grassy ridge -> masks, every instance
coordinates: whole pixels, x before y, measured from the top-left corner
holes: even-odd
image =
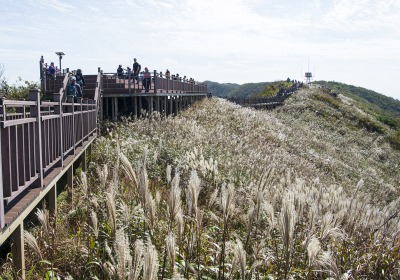
[[[38,227],[28,230],[32,240],[27,246],[27,270],[34,268],[30,279],[42,279],[52,271],[61,277],[79,279],[241,279],[384,279],[389,275],[396,280],[399,276],[400,243],[398,237],[400,227],[397,216],[399,207],[400,153],[390,146],[388,129],[350,103],[352,99],[317,88],[304,88],[286,100],[282,106],[272,111],[259,111],[239,106],[218,98],[207,99],[195,104],[174,118],[165,118],[157,114],[134,121],[127,119],[117,124],[108,124],[108,133],[97,139],[86,173],[77,174],[79,181],[74,192],[73,205],[60,204],[57,219],[48,219],[47,210],[38,213]],[[10,261],[2,267],[2,275],[13,269]],[[378,131],[375,127],[381,126],[384,130]]]
[[[316,81],[313,83],[322,85],[330,89],[349,97],[353,99],[355,104],[361,109],[377,118],[380,121],[386,124],[395,128],[399,127],[400,123],[400,101],[397,100],[391,97],[386,96],[377,92],[360,87],[358,87],[337,82]]]

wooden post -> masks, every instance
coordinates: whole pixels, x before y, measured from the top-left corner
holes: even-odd
[[[53,97],[54,102],[58,102],[59,105],[58,106],[54,106],[54,114],[59,114],[59,123],[60,133],[59,131],[61,141],[59,141],[60,156],[60,160],[58,164],[55,166],[59,167],[63,167],[63,136],[62,131],[63,133],[62,124],[63,124],[62,119],[62,108],[61,97],[60,93],[55,93],[54,92]]]
[[[52,186],[52,187],[49,192],[49,213],[50,217],[55,217],[57,214],[57,183]]]
[[[73,164],[71,164],[67,171],[67,175],[68,193],[67,202],[70,203],[72,203],[73,193]]]
[[[178,96],[175,96],[175,116],[179,115],[178,114],[179,108],[179,101]]]
[[[104,116],[104,112],[103,105],[104,107],[103,103],[104,99],[103,101],[103,97],[100,96],[98,97],[100,100],[99,99],[100,103],[99,101],[100,109],[100,120],[102,123]]]
[[[143,116],[142,115],[142,109],[143,111],[142,104],[142,97],[140,96],[138,97],[139,101],[139,117]]]
[[[138,103],[137,105],[138,101],[138,99],[136,96],[132,98],[134,98],[134,108],[135,116],[138,117],[138,105],[137,107]]]
[[[3,228],[4,228],[5,224],[4,216],[4,212],[3,185],[3,175],[2,171],[3,167],[2,162],[2,146],[0,149],[0,167],[1,165],[0,172],[0,227]],[[4,98],[0,98],[0,104],[2,105],[4,101]],[[2,138],[1,137],[2,129],[0,126],[0,142]],[[0,113],[4,114],[3,113],[3,108],[0,108]]]
[[[114,97],[115,114],[115,118],[114,121],[117,121],[118,115],[118,97]]]
[[[30,106],[30,117],[32,118],[36,118],[36,122],[35,127],[36,125],[35,142],[35,149],[37,156],[36,166],[35,171],[39,174],[39,178],[38,179],[34,184],[36,186],[42,188],[43,186],[43,178],[42,149],[42,140],[40,113],[40,91],[37,89],[30,89],[29,92],[29,97],[30,101],[35,101],[37,102],[36,106]]]
[[[106,112],[106,116],[108,120],[109,118],[109,101],[108,103],[109,99],[108,101],[109,98],[108,97],[104,97],[106,102],[105,101]]]
[[[170,111],[169,111],[171,116],[173,116],[173,98],[174,97],[170,96]]]
[[[168,100],[166,95],[164,98],[164,105],[163,103],[164,107],[163,105],[164,110],[163,114],[165,115],[163,116],[167,116],[168,105],[167,100]]]
[[[153,108],[154,110],[153,105],[153,97],[152,95],[149,99],[150,100],[149,113],[149,117],[153,112]]]
[[[22,279],[25,279],[25,267],[24,248],[24,244],[23,227],[23,223],[21,223],[14,231],[11,235],[11,240],[12,238],[13,244],[11,250],[13,257],[13,262],[18,271],[21,275]]]
[[[157,93],[158,88],[157,81],[157,73],[155,69],[154,72],[154,93]]]
[[[160,113],[161,109],[160,111],[160,99],[157,95],[157,97],[155,97],[156,101],[156,111]]]
[[[112,103],[112,116],[111,120],[114,121],[115,111],[115,104],[114,106],[115,100],[114,101],[115,97],[111,97]]]
[[[76,146],[75,144],[76,140],[75,133],[75,124],[74,107],[74,97],[72,96],[68,96],[67,98],[67,102],[70,103],[72,103],[72,106],[68,106],[68,112],[71,113],[72,113],[72,126],[73,128],[71,134],[72,134],[73,148],[73,154],[75,155]]]
[[[123,97],[124,103],[123,101],[124,105],[124,111],[126,114],[127,108],[126,97]]]
[[[82,166],[82,171],[85,172],[86,172],[87,168],[86,161],[86,149],[82,152],[81,156]]]

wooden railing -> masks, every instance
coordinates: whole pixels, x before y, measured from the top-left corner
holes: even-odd
[[[196,82],[190,83],[187,81],[185,81],[181,78],[174,80],[172,78],[168,78],[154,71],[154,72],[150,74],[149,93],[158,93],[158,92],[191,94],[196,93],[207,93],[207,85],[203,83]],[[145,83],[142,77],[134,77],[132,72],[128,70],[127,74],[119,75],[116,73],[104,73],[103,78],[103,90],[128,90],[129,93],[134,92],[145,90]]]
[[[64,158],[70,154],[75,154],[75,149],[96,132],[98,107],[97,100],[90,100],[78,98],[76,103],[72,97],[68,97],[66,102],[62,102],[62,90],[54,95],[53,102],[40,101],[40,90],[35,89],[29,91],[29,101],[19,101],[0,99],[0,131],[1,149],[0,162],[1,166],[0,173],[0,228],[4,228],[4,205],[8,203],[29,186],[43,187],[43,177],[45,172],[54,167],[62,167]],[[12,113],[9,111],[18,111]]]
[[[241,105],[246,106],[265,105],[274,104],[278,104],[284,102],[284,100],[292,94],[299,89],[303,87],[303,83],[294,83],[292,86],[286,89],[280,89],[274,97],[252,98],[227,98],[228,101]]]

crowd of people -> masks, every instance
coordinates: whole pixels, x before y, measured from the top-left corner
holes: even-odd
[[[151,77],[151,74],[146,66],[144,71],[141,71],[141,65],[138,63],[136,58],[134,58],[134,62],[131,70],[129,66],[124,69],[120,63],[119,67],[117,69],[117,76],[122,77],[127,77],[132,79],[132,81],[137,83],[142,82],[142,87],[145,88],[145,92],[149,92],[151,86],[151,82],[154,81],[154,77]],[[179,73],[171,75],[170,71],[167,69],[163,75],[163,72],[156,73],[157,77],[163,77],[167,79],[175,80],[180,81],[186,83],[195,84],[195,80],[192,78],[188,79],[186,76],[180,78]],[[128,76],[130,72],[130,78]]]

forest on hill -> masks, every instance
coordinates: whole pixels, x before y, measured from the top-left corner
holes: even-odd
[[[327,88],[349,97],[353,99],[355,104],[361,109],[367,113],[372,115],[382,122],[394,128],[400,127],[400,101],[391,97],[389,97],[371,90],[342,83],[338,82],[326,81],[315,81],[314,84],[318,84],[326,87]]]
[[[150,116],[137,119],[124,118],[121,122],[105,124],[102,135],[97,138],[88,162],[87,173],[77,169],[77,181],[72,204],[67,203],[66,189],[59,196],[57,219],[49,218],[47,207],[38,210],[25,229],[26,267],[31,279],[50,279],[50,274],[65,279],[321,279],[398,279],[400,270],[399,213],[400,206],[399,171],[400,151],[393,148],[391,141],[394,131],[357,107],[352,98],[315,86],[303,88],[285,100],[283,105],[274,110],[258,110],[237,105],[220,98],[208,98],[195,103],[176,117],[166,117],[156,112]],[[0,275],[3,279],[14,279],[12,259],[8,258],[1,268]]]
[[[208,91],[214,95],[213,96],[225,98],[236,98],[251,97],[260,92],[269,84],[269,82],[253,83],[248,83],[241,85],[229,83],[219,83],[217,82],[205,81],[207,84]]]

